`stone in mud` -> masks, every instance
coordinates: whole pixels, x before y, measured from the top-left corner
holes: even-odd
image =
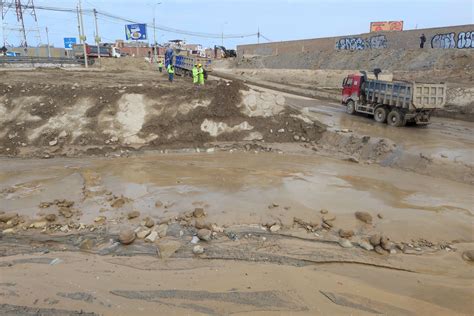
[[[197,237],[201,240],[206,241],[210,241],[212,233],[210,230],[206,229],[200,229],[197,233]]]
[[[378,234],[373,234],[375,235],[372,235],[369,239],[370,244],[375,247],[379,245],[380,245],[382,236]]]
[[[56,139],[55,139],[49,142],[50,147],[51,146],[54,146],[58,144],[58,140]]]
[[[274,225],[270,227],[270,231],[273,233],[274,233],[278,232],[281,228],[281,226],[279,225]]]
[[[364,249],[368,251],[370,251],[374,250],[374,248],[369,242],[365,241],[361,241],[360,243],[359,241],[359,246]]]
[[[353,244],[347,239],[343,238],[338,241],[340,242],[338,242],[341,247],[346,248],[352,248],[353,246]]]
[[[204,252],[204,248],[202,246],[198,245],[197,245],[193,247],[193,253],[196,254],[203,254]]]
[[[149,228],[153,227],[155,224],[154,220],[148,217],[148,218],[145,219],[144,227],[145,226]]]
[[[323,227],[328,226],[330,228],[332,228],[334,225],[332,221],[327,221],[323,220]]]
[[[202,219],[196,219],[194,225],[196,229],[207,229],[212,230],[212,225],[206,222]]]
[[[375,252],[376,252],[381,255],[385,255],[388,253],[379,245],[374,248]]]
[[[325,229],[330,230],[332,226],[325,222],[324,222],[320,225]]]
[[[99,216],[95,218],[94,221],[96,223],[104,223],[106,221],[106,217],[104,216]]]
[[[211,229],[213,232],[222,233],[224,232],[224,228],[221,227],[217,225],[213,224],[211,226],[212,229]]]
[[[131,244],[135,239],[136,237],[136,233],[132,230],[128,229],[120,232],[119,236],[119,240],[121,244],[127,245]]]
[[[159,237],[161,238],[166,237],[168,230],[168,224],[160,224],[156,229],[157,232]]]
[[[468,250],[463,252],[462,257],[463,259],[469,262],[474,262],[474,250]]]
[[[372,224],[372,216],[367,212],[355,212],[355,215],[357,219],[367,224]]]
[[[40,229],[42,229],[46,227],[47,226],[47,222],[45,221],[38,221],[40,222],[35,222],[30,225],[29,228]]]
[[[328,214],[328,210],[324,209],[321,209],[320,212],[322,214]]]
[[[379,219],[383,219],[383,215],[379,213],[378,212],[377,216]]]
[[[342,238],[350,238],[354,236],[354,231],[352,230],[348,230],[340,229],[339,232],[339,236]]]
[[[193,212],[193,216],[196,218],[200,218],[205,216],[205,213],[203,208],[195,208],[195,210]]]
[[[94,247],[95,243],[93,240],[89,239],[85,239],[80,243],[79,248],[84,251],[89,250],[90,250]]]
[[[73,212],[68,208],[64,207],[61,207],[59,210],[59,214],[66,218],[71,218],[73,216]]]
[[[8,228],[10,229],[6,229],[2,231],[2,234],[6,235],[10,234],[14,234],[15,232],[16,231],[12,228]]]
[[[118,198],[114,199],[110,205],[111,205],[111,207],[115,208],[119,208],[123,207],[123,206],[126,202],[127,201],[123,198]]]
[[[20,218],[18,217],[16,217],[10,220],[6,223],[6,227],[4,228],[11,228],[17,226],[20,222]]]
[[[13,219],[14,218],[18,217],[18,214],[16,213],[7,213],[5,214],[1,214],[0,217],[0,222],[5,222],[5,223]]]
[[[53,222],[56,221],[57,217],[55,214],[49,214],[45,216],[45,220],[49,222]]]
[[[136,218],[140,216],[140,212],[138,211],[132,211],[127,214],[128,219],[132,219]]]
[[[158,232],[154,231],[152,231],[145,239],[146,242],[155,242],[158,237]]]
[[[384,250],[389,251],[394,247],[394,243],[387,237],[386,236],[382,236],[380,241],[380,245]]]
[[[164,205],[163,204],[162,202],[158,200],[158,201],[155,202],[155,206],[156,208],[160,208]]]
[[[136,233],[137,237],[137,238],[142,239],[146,238],[150,233],[152,231],[148,230],[144,230],[140,231]]]

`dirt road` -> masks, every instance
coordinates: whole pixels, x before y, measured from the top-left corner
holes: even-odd
[[[70,72],[46,71],[8,73],[9,86],[0,103],[6,110],[0,132],[0,223],[0,315],[44,314],[49,315],[226,315],[234,312],[244,315],[373,315],[466,315],[472,313],[474,240],[472,227],[473,143],[473,124],[437,118],[429,127],[397,129],[379,125],[362,116],[348,116],[340,105],[239,83],[211,82],[198,92],[183,77],[169,85],[164,76],[151,71],[129,72],[110,70],[98,72]],[[84,101],[62,102],[60,96],[71,94]],[[52,100],[53,112],[38,104]],[[216,125],[215,130],[203,123],[212,119]],[[40,77],[51,87],[39,86]],[[90,115],[77,116],[83,110]],[[86,99],[88,89],[93,97]]]

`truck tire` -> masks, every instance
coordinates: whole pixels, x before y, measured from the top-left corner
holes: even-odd
[[[374,120],[379,123],[385,123],[387,120],[388,113],[388,109],[386,107],[382,106],[379,107],[374,110]]]
[[[356,103],[352,100],[349,100],[347,103],[346,107],[346,111],[347,113],[352,115],[356,113],[355,104]]]
[[[396,109],[393,109],[388,115],[387,120],[387,124],[391,126],[398,127],[404,126],[406,123],[406,121],[402,112]]]

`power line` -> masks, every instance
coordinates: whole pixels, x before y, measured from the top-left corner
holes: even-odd
[[[257,36],[257,33],[241,34],[224,34],[224,36],[221,34],[200,32],[190,31],[173,28],[162,25],[155,25],[155,27],[146,23],[147,27],[152,29],[155,28],[155,29],[172,33],[191,36],[205,38],[223,38],[228,39],[243,38]],[[41,6],[36,5],[35,8],[37,10],[41,10],[57,12],[76,13],[76,9],[65,8],[48,6],[40,5]],[[102,11],[97,10],[97,14],[116,20],[134,24],[139,24],[139,22],[125,18]],[[83,13],[92,16],[94,11],[90,9],[83,9]],[[26,5],[20,5],[24,8],[31,8],[30,6]],[[3,5],[6,2],[0,1]],[[10,5],[6,4],[7,8]]]

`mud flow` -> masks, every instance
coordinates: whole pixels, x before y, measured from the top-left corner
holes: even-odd
[[[473,273],[473,124],[437,117],[429,127],[398,129],[377,125],[361,116],[347,116],[338,104],[327,100],[309,98],[244,82],[241,78],[227,79],[211,78],[204,87],[196,88],[187,78],[179,77],[171,84],[146,63],[126,59],[135,72],[106,63],[102,70],[84,71],[47,70],[3,72],[7,79],[0,86],[0,297],[0,314],[5,315],[328,315],[464,315],[472,313]]]

